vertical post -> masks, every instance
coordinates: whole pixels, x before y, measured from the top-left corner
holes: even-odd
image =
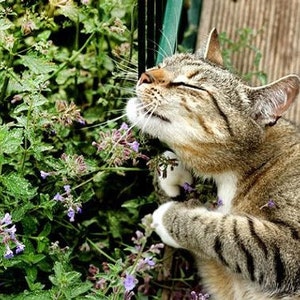
[[[139,78],[140,76],[145,70],[146,53],[145,40],[145,11],[146,9],[145,0],[138,0],[138,74]]]
[[[183,0],[168,0],[166,6],[161,36],[156,63],[160,63],[164,57],[169,56],[173,54],[176,46],[181,15],[183,4]]]
[[[146,63],[147,67],[151,67],[154,66],[155,62],[155,27],[157,26],[156,22],[155,9],[155,5],[157,1],[153,0],[147,0],[147,40],[146,44],[147,50],[147,54]]]

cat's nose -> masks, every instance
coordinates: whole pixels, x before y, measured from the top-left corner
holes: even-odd
[[[153,83],[162,85],[166,85],[171,82],[172,74],[166,70],[160,69],[153,69],[145,72],[141,75],[139,81],[138,80],[138,85],[140,85],[144,83],[148,84]]]
[[[152,74],[145,72],[140,76],[139,82],[138,80],[138,85],[140,85],[144,83],[152,83],[156,80],[150,75]]]

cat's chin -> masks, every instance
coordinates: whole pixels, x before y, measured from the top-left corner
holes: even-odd
[[[158,137],[159,139],[159,133],[161,130],[163,126],[165,126],[171,122],[166,118],[155,113],[148,113],[142,109],[142,104],[138,98],[132,98],[127,102],[126,111],[126,115],[130,122],[139,128],[143,131],[149,134],[154,137]]]

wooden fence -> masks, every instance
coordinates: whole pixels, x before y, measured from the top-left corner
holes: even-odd
[[[236,29],[250,28],[257,33],[252,42],[261,51],[262,55],[259,68],[268,74],[268,83],[288,74],[292,73],[300,75],[300,0],[203,0],[201,16],[198,32],[198,38],[197,45],[199,46],[203,37],[214,27],[220,32],[225,32],[233,40],[237,39]],[[254,62],[254,54],[246,51],[233,57],[234,66],[242,73],[246,73],[252,69]],[[290,110],[284,116],[300,125],[300,96]]]

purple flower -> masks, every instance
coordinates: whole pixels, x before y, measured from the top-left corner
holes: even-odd
[[[139,143],[136,141],[131,142],[133,143],[129,143],[130,148],[134,151],[137,152],[139,151]]]
[[[16,253],[17,254],[23,252],[25,248],[25,245],[19,242],[15,243],[17,244]]]
[[[65,185],[64,188],[65,192],[69,195],[71,193],[71,189],[70,185]]]
[[[130,291],[133,290],[136,285],[138,281],[133,275],[126,274],[126,276],[123,282],[123,286],[124,285],[126,291]]]
[[[10,224],[12,223],[11,216],[9,213],[4,214],[6,215],[1,219],[1,224],[11,225]]]
[[[57,193],[54,197],[53,199],[57,201],[64,201],[64,199],[60,193]]]
[[[151,269],[155,264],[155,262],[150,258],[152,257],[147,257],[144,259],[140,259],[137,266],[137,270],[139,271],[143,271]]]
[[[128,130],[129,127],[124,121],[121,125],[120,130]]]
[[[276,207],[276,203],[274,201],[270,199],[267,204],[268,207],[271,208],[275,208]]]
[[[6,247],[6,251],[4,255],[4,258],[9,259],[13,257],[14,256],[13,251],[9,248],[8,244]]]
[[[10,239],[15,240],[15,238],[16,228],[14,224],[13,226],[9,228],[5,228],[4,231],[9,234],[10,238]]]
[[[45,172],[41,170],[40,173],[40,175],[42,179],[46,179],[50,174],[51,173]]]
[[[69,220],[70,222],[74,222],[75,220],[75,212],[73,208],[71,206],[68,210],[67,216],[68,214]]]
[[[267,208],[268,208],[272,209],[277,207],[277,206],[274,200],[270,199],[267,203],[260,207],[260,209]]]
[[[183,188],[185,192],[190,193],[194,191],[194,188],[187,182],[186,181],[183,185]]]
[[[148,266],[152,267],[153,265],[154,267],[155,263],[151,258],[152,257],[147,257],[144,259],[144,263],[148,264]]]
[[[163,243],[159,243],[157,244],[151,245],[149,249],[149,252],[156,254],[160,254],[161,250],[162,249],[163,249],[165,245]]]

